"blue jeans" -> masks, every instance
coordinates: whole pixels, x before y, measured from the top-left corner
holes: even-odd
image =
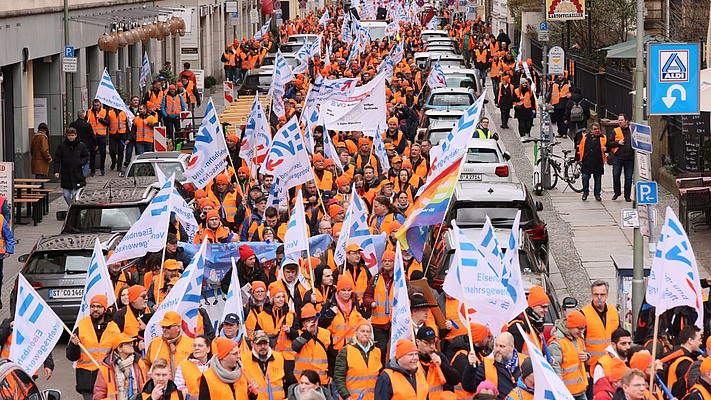
[[[82,166],[82,168],[84,177],[87,177],[89,174],[89,163],[87,163]]]
[[[621,188],[621,178],[623,167],[624,169],[624,195],[625,199],[630,198],[633,179],[634,165],[634,159],[625,160],[617,158],[613,158],[613,180],[614,194],[619,196],[622,193]]]
[[[79,189],[64,189],[63,187],[63,196],[68,206],[70,206],[72,201],[78,190]]]
[[[132,157],[134,149],[134,142],[135,141],[131,140],[125,143],[125,152],[124,163],[124,167],[127,167]]]
[[[36,174],[34,175],[35,179],[47,179],[48,177],[47,175],[41,174]],[[42,189],[46,188],[44,186],[44,183],[40,183],[40,188]]]
[[[140,141],[136,141],[138,142],[135,142],[135,149],[136,155],[139,155],[144,153],[145,152],[149,152],[153,151],[153,143]]]
[[[582,176],[583,189],[583,193],[588,194],[589,192],[589,182],[592,175],[594,182],[594,196],[601,196],[601,182],[602,174],[587,174],[583,173]]]

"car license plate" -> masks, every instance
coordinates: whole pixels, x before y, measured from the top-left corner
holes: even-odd
[[[77,288],[73,289],[53,289],[49,291],[49,299],[68,298],[80,298],[83,296],[84,290],[83,288]]]
[[[463,173],[460,178],[461,180],[470,181],[480,181],[482,180],[482,176],[481,174]]]

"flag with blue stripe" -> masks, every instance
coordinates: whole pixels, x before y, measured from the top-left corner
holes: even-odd
[[[322,25],[325,29],[328,25],[328,22],[330,18],[328,9],[326,9],[323,14],[319,20],[319,25]]]
[[[144,52],[144,56],[140,73],[139,84],[140,88],[145,88],[149,79],[151,74],[150,65],[147,52]]]
[[[414,341],[412,328],[410,304],[403,261],[401,251],[399,241],[396,246],[393,282],[394,297],[393,301],[392,310],[390,350],[389,359],[395,358],[396,345],[399,339],[408,339]]]
[[[232,277],[220,320],[220,323],[224,322],[226,315],[232,313],[236,313],[240,318],[240,330],[234,340],[238,342],[244,337],[246,337],[246,331],[244,313],[244,307],[243,303],[241,285],[239,281],[239,276],[236,265],[235,258],[231,256],[232,272]],[[219,336],[224,336],[221,332]]]
[[[387,171],[391,168],[389,161],[382,137],[380,127],[376,130],[373,141],[373,148],[375,155],[382,166],[382,171]]]
[[[521,324],[516,324],[517,327],[526,343],[532,363],[535,380],[535,391],[534,400],[573,400],[575,399],[559,376],[545,358],[538,348],[532,341],[522,328]]]
[[[341,265],[345,262],[346,250],[347,244],[354,242],[350,239],[359,236],[365,236],[371,234],[368,224],[368,212],[362,200],[353,187],[351,191],[351,196],[344,220],[343,227],[334,252],[334,264]]]
[[[61,320],[29,283],[23,275],[19,274],[18,279],[16,307],[10,348],[9,359],[17,364],[31,376],[39,369],[52,351],[62,335],[63,325]]]
[[[205,188],[216,176],[224,171],[227,167],[228,148],[226,144],[225,137],[212,98],[210,98],[206,108],[204,116],[196,136],[194,148],[186,170],[183,174],[200,189]]]
[[[181,328],[183,334],[191,338],[195,338],[196,334],[203,279],[206,261],[205,256],[207,245],[207,239],[205,239],[196,255],[193,257],[175,285],[160,304],[147,324],[144,335],[145,347],[147,350],[152,340],[160,338],[162,334],[162,330],[159,324],[167,311],[174,311],[181,315],[182,319]]]
[[[242,140],[240,151],[240,157],[246,160],[249,165],[252,176],[256,176],[256,172],[258,168],[264,160],[271,145],[271,133],[266,113],[263,108],[259,96],[256,92],[254,101],[250,111]]]
[[[96,295],[106,295],[109,307],[116,303],[115,295],[112,281],[111,281],[104,257],[103,251],[98,236],[95,240],[94,250],[89,265],[83,295],[75,324],[72,332],[76,329],[80,320],[90,314],[90,301]]]
[[[298,259],[302,251],[306,251],[308,248],[308,240],[309,234],[306,226],[305,213],[302,191],[298,189],[298,194],[290,217],[284,237],[284,253],[285,257],[292,254],[296,253]]]
[[[118,244],[110,258],[107,260],[107,264],[111,264],[143,256],[148,252],[154,252],[161,251],[165,246],[167,233],[172,207],[173,180],[167,180],[163,186],[143,212],[136,223],[134,223]]]
[[[104,69],[100,83],[98,87],[94,98],[99,100],[104,105],[124,111],[128,120],[129,124],[132,124],[134,117],[133,113],[124,102],[113,84],[110,76],[106,69]]]
[[[269,31],[269,27],[271,22],[271,18],[255,33],[254,38],[254,40],[259,41],[263,39],[265,34]]]
[[[174,186],[173,188],[171,202],[172,209],[171,210],[179,221],[183,229],[188,236],[188,241],[192,242],[193,238],[199,229],[199,227],[192,209]],[[156,163],[154,165],[159,182],[161,186],[166,183],[167,179],[162,170],[160,165]],[[170,179],[175,180],[175,173],[173,173]]]

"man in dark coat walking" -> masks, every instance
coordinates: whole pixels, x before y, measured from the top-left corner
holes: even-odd
[[[55,178],[60,179],[60,185],[63,190],[63,197],[69,206],[78,189],[86,185],[85,177],[82,169],[89,161],[89,153],[84,143],[77,139],[77,132],[75,128],[71,127],[66,130],[66,138],[63,143],[58,146],[54,158],[54,164]]]
[[[508,122],[510,118],[510,112],[513,107],[514,97],[514,89],[510,82],[510,75],[504,75],[501,80],[497,97],[496,102],[497,107],[500,109],[502,125],[500,127],[504,129],[508,129]]]
[[[77,119],[70,123],[69,127],[74,128],[78,136],[78,141],[84,144],[87,150],[94,149],[97,145],[96,137],[93,131],[92,125],[88,123],[86,119],[86,110],[77,110]],[[87,162],[83,170],[84,176],[87,176],[89,172],[89,165]]]
[[[601,125],[597,122],[593,122],[589,133],[581,137],[577,150],[576,157],[576,161],[580,161],[583,183],[583,191],[582,200],[585,201],[589,193],[589,183],[591,175],[594,180],[594,196],[597,201],[601,201],[601,180],[604,173],[604,165],[606,161],[605,153],[607,149],[606,144],[607,138],[601,132]]]
[[[567,103],[565,109],[564,118],[566,125],[567,123],[569,137],[573,140],[576,146],[579,144],[587,127],[587,122],[590,117],[590,108],[588,103],[583,96],[579,87],[574,87],[572,90],[572,94]],[[572,112],[574,107],[577,109]],[[582,115],[579,114],[582,109]],[[577,108],[579,105],[580,109]]]

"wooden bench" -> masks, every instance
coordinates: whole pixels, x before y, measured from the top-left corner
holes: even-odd
[[[54,192],[54,189],[37,189],[33,190],[32,194],[42,194],[43,196],[42,202],[43,208],[43,215],[45,215],[49,214],[49,205],[50,201],[49,197],[50,193]]]
[[[38,198],[22,197],[24,198],[13,198],[13,204],[15,207],[15,223],[20,224],[29,224],[29,222],[22,222],[22,208],[21,206],[23,203],[27,205],[27,217],[32,219],[36,227],[42,219],[42,213],[40,207],[40,203],[42,199]]]

